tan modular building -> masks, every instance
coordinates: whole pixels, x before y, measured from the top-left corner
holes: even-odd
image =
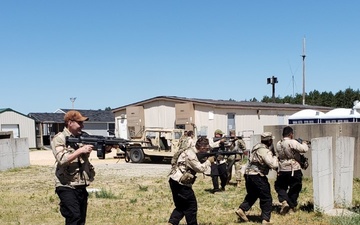
[[[117,137],[127,138],[141,136],[143,129],[149,127],[174,128],[193,129],[192,123],[196,125],[198,135],[205,135],[212,138],[215,129],[221,129],[227,136],[230,130],[235,130],[237,135],[241,135],[248,137],[253,134],[259,134],[263,132],[264,126],[275,125],[287,125],[289,116],[303,109],[311,109],[326,112],[332,109],[328,107],[301,105],[252,102],[243,101],[202,99],[178,97],[174,96],[160,96],[112,109],[115,116],[115,133]]]
[[[36,139],[35,120],[27,116],[9,108],[2,108],[4,109],[0,109],[0,131],[8,132],[12,132],[13,134],[12,138],[27,138],[28,142],[29,148],[36,148]]]

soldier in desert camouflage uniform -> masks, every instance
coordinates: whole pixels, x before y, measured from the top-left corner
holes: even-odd
[[[272,199],[270,185],[266,176],[270,169],[274,169],[278,167],[278,160],[274,152],[270,151],[270,145],[271,147],[274,138],[271,132],[266,132],[261,134],[261,143],[255,145],[251,151],[251,153],[244,177],[245,177],[246,186],[247,194],[244,200],[240,205],[238,209],[235,213],[244,221],[249,221],[245,213],[247,211],[251,208],[258,198],[260,199],[261,216],[262,220],[262,224],[273,224],[270,222],[272,207]]]

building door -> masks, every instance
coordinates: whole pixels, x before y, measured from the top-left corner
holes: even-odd
[[[227,132],[226,134],[227,136],[230,135],[230,131],[233,130],[237,131],[236,130],[235,123],[235,114],[233,113],[228,113],[227,126]]]
[[[121,138],[128,139],[127,124],[127,119],[125,118],[117,118],[118,131],[117,136],[117,137]]]
[[[13,138],[18,138],[20,137],[19,126],[18,124],[1,124],[1,131],[12,131],[13,133]]]

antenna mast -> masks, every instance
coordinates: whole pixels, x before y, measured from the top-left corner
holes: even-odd
[[[72,102],[72,109],[74,109],[74,103],[76,99],[76,97],[70,97],[70,101]]]
[[[302,56],[303,62],[303,89],[302,98],[303,96],[302,100],[302,104],[305,105],[305,56],[306,58],[305,51],[305,36],[303,39],[303,52]]]

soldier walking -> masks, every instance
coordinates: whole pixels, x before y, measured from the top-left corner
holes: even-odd
[[[295,160],[296,154],[304,153],[308,151],[308,146],[306,142],[300,143],[294,139],[294,134],[293,129],[289,126],[283,127],[283,139],[278,142],[276,146],[276,153],[279,159],[279,170],[277,178],[275,182],[275,189],[278,195],[279,202],[281,202],[280,214],[284,215],[288,213],[294,213],[295,209],[298,204],[298,200],[299,194],[302,188],[302,179],[303,175],[302,173],[300,164]]]
[[[271,194],[270,185],[268,181],[267,175],[270,169],[274,169],[278,167],[278,160],[274,153],[270,150],[270,146],[272,145],[274,137],[273,137],[271,132],[266,132],[261,134],[261,143],[255,145],[251,151],[251,154],[248,165],[245,172],[245,178],[247,194],[244,200],[239,207],[235,212],[243,221],[248,222],[249,220],[244,212],[249,211],[258,198],[260,199],[261,216],[262,220],[262,224],[273,224],[270,221],[271,217],[272,205],[272,198]]]

